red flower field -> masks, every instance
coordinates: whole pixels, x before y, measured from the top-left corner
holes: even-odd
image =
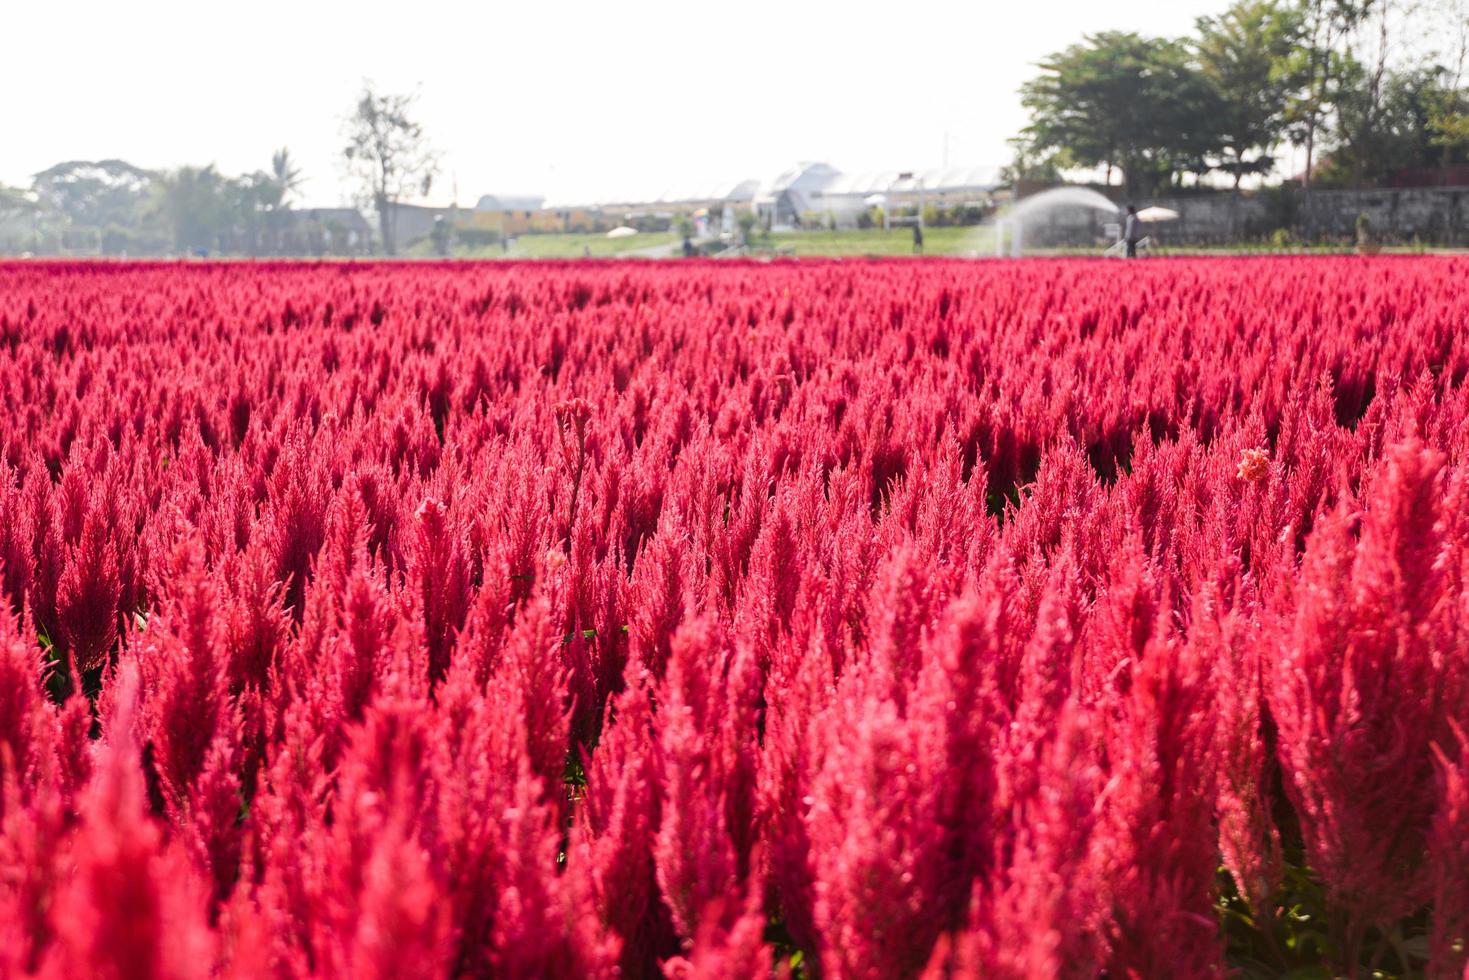
[[[0,976],[231,977],[750,977],[777,972],[827,978],[1278,975],[1297,968],[1439,977],[1464,975],[1469,902],[1469,261],[1341,257],[1219,260],[472,265],[0,264]]]

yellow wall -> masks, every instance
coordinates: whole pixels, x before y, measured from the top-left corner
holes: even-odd
[[[507,235],[515,235],[540,232],[551,233],[572,230],[579,226],[591,229],[598,226],[599,213],[586,209],[542,209],[530,211],[518,210],[499,212],[470,212],[461,218],[459,224],[480,230],[502,232]]]

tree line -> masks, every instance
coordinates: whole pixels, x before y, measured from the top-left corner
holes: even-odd
[[[1021,99],[1032,121],[1013,143],[1012,179],[1049,181],[1071,170],[1098,170],[1107,184],[1119,182],[1130,196],[1146,196],[1218,175],[1237,189],[1246,178],[1277,175],[1282,147],[1304,150],[1303,185],[1363,186],[1407,170],[1469,165],[1469,96],[1464,87],[1469,48],[1469,3],[1464,0],[1238,0],[1221,15],[1199,19],[1191,36],[1161,39],[1124,31],[1093,34],[1042,61],[1039,74],[1021,87]]]
[[[272,154],[269,167],[231,177],[212,164],[152,171],[120,159],[64,161],[34,175],[28,188],[0,187],[0,232],[9,227],[12,239],[36,243],[41,251],[82,250],[113,254],[156,254],[160,253],[273,255],[289,252],[301,230],[292,206],[297,203],[304,173],[284,146]],[[389,256],[397,251],[393,208],[406,198],[430,192],[438,161],[416,117],[415,95],[381,93],[367,82],[343,125],[342,167],[358,203],[376,216],[379,247]]]

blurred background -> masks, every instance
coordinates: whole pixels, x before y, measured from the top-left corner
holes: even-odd
[[[1147,208],[1153,240],[1171,248],[1420,247],[1469,243],[1469,98],[1463,85],[1469,42],[1469,0],[1182,0],[1099,4],[1068,0],[1016,5],[647,2],[504,5],[471,11],[449,3],[104,4],[89,1],[10,8],[0,73],[9,137],[0,143],[0,254],[89,256],[330,256],[577,257],[748,254],[1017,254],[1023,250],[1101,250],[1117,237],[1120,206]]]

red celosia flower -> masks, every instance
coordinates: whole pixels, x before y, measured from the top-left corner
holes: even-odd
[[[146,795],[136,736],[139,684],[136,668],[127,662],[120,667],[115,682],[116,693],[93,780],[81,802],[81,820],[69,843],[68,874],[52,904],[50,927],[56,938],[46,964],[58,974],[127,977],[210,977],[215,940],[206,922],[205,887],[180,854],[164,847],[161,830],[146,812]]]
[[[1444,507],[1444,459],[1434,450],[1410,443],[1392,448],[1372,486],[1358,536],[1353,515],[1341,510],[1324,519],[1312,536],[1295,599],[1294,622],[1274,663],[1269,705],[1279,731],[1279,753],[1287,791],[1299,816],[1309,859],[1348,920],[1343,938],[1349,953],[1369,925],[1390,922],[1418,907],[1428,896],[1431,883],[1423,846],[1438,798],[1430,745],[1447,743],[1450,721],[1460,717],[1465,705],[1464,622],[1458,612],[1460,507]]]
[[[1464,718],[1469,717],[1469,354],[1464,260],[1186,259],[1118,274],[1092,262],[511,265],[24,263],[0,268],[0,975],[758,976],[798,963],[826,977],[1215,975],[1271,944],[1239,917],[1220,930],[1221,867],[1250,906],[1257,931],[1295,927],[1275,914],[1282,881],[1320,881],[1331,970],[1365,970],[1374,929],[1440,976],[1463,973]]]
[[[1456,978],[1469,968],[1469,878],[1464,873],[1469,864],[1469,742],[1460,729],[1457,734],[1457,755],[1446,752],[1438,746],[1434,747],[1440,771],[1439,803],[1430,834],[1428,851],[1432,870],[1432,922],[1430,950],[1430,972],[1432,976]]]
[[[658,880],[680,936],[692,938],[708,914],[709,905],[741,891],[750,875],[754,825],[755,741],[758,683],[751,651],[733,643],[713,622],[700,620],[683,627],[676,636],[665,682],[659,692],[655,727],[658,733],[664,795],[654,849]]]

